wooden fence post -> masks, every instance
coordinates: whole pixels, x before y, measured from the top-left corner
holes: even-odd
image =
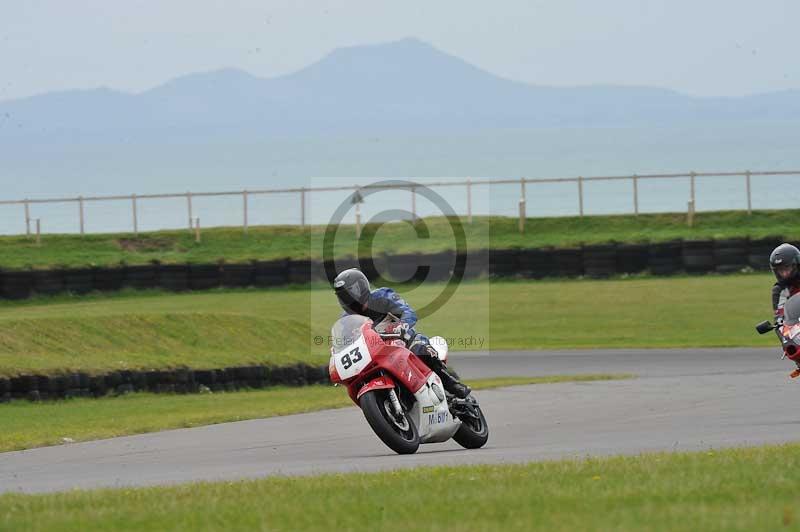
[[[138,222],[137,205],[137,201],[136,194],[132,194],[131,198],[132,200],[132,205],[133,225],[134,235],[138,237]]]
[[[30,221],[29,202],[27,198],[24,202],[25,219],[26,229],[26,236],[31,236]]]
[[[188,228],[191,233],[193,226],[193,213],[192,196],[191,192],[187,191],[186,195],[187,199],[188,221]]]
[[[467,211],[468,223],[472,224],[473,219],[472,216],[472,212],[471,187],[472,183],[470,178],[468,178],[466,186],[467,188]]]
[[[748,216],[752,214],[751,190],[751,174],[750,170],[746,170],[746,181],[747,203],[747,210]]]
[[[305,206],[305,196],[306,194],[305,187],[301,187],[300,197],[301,207],[301,227],[305,227],[306,223]]]
[[[246,235],[248,231],[248,194],[247,190],[244,190],[242,196],[243,194],[243,231]]]
[[[84,201],[82,196],[79,196],[79,206],[80,228],[80,233],[83,237],[84,233]]]

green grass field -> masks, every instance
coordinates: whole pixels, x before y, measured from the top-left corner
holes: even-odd
[[[800,525],[797,488],[800,477],[800,444],[687,453],[648,454],[635,457],[598,458],[514,465],[424,468],[376,473],[193,484],[170,487],[84,491],[32,496],[12,494],[0,496],[0,529],[11,530],[214,530],[440,530],[444,531],[521,530],[575,531],[606,530],[680,530],[693,531],[740,530],[798,530]]]
[[[43,235],[42,246],[36,246],[32,239],[24,236],[0,236],[0,268],[29,268],[74,267],[92,265],[144,264],[156,259],[164,263],[215,263],[223,259],[227,262],[245,262],[253,259],[266,260],[286,257],[297,258],[321,258],[325,227],[266,226],[250,227],[247,236],[238,228],[204,229],[201,243],[194,243],[194,236],[185,230],[178,230],[142,233],[136,238],[133,234]],[[751,216],[741,211],[697,213],[694,228],[687,228],[685,214],[656,214],[526,219],[526,233],[519,235],[516,219],[501,217],[475,217],[472,224],[463,223],[470,249],[556,246],[561,247],[582,243],[657,241],[679,238],[696,239],[742,236],[758,237],[779,234],[791,239],[800,237],[795,221],[796,210],[756,211]],[[365,227],[363,236],[374,235],[373,253],[428,253],[454,248],[453,234],[447,219],[439,217],[424,220],[431,234],[426,238],[418,238],[412,227],[405,222]],[[354,226],[342,226],[336,236],[335,256],[354,256],[358,254]]]
[[[62,444],[64,440],[81,441],[227,422],[295,414],[326,409],[354,406],[344,388],[316,385],[301,388],[277,387],[264,390],[192,395],[160,395],[141,393],[96,399],[73,399],[64,401],[44,403],[15,402],[0,406],[0,452]],[[470,385],[476,390],[528,384],[545,384],[563,382],[582,382],[630,378],[631,375],[579,375],[532,377],[512,377],[470,380]]]
[[[215,367],[254,363],[281,364],[298,361],[321,365],[327,363],[329,350],[323,341],[340,311],[329,288],[308,289],[238,290],[177,294],[156,292],[38,299],[28,301],[0,303],[0,376],[35,372],[52,373],[71,370],[99,372],[128,368]],[[451,340],[451,350],[494,349],[775,346],[774,337],[756,335],[753,324],[771,316],[769,292],[772,281],[770,274],[607,280],[464,282],[444,307],[419,322],[418,329],[430,335],[439,334]],[[420,309],[442,291],[442,284],[427,284],[404,294],[411,305]]]

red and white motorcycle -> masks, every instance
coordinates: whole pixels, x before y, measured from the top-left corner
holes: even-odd
[[[347,315],[338,320],[332,328],[331,337],[332,344],[329,371],[331,382],[345,385],[351,398],[362,410],[367,421],[376,434],[386,445],[399,454],[413,454],[421,443],[443,442],[452,438],[464,448],[481,448],[488,440],[488,426],[477,400],[471,395],[463,400],[445,393],[441,380],[428,366],[408,349],[398,333],[387,327],[382,331],[380,324],[374,329],[372,319],[359,315]],[[447,343],[440,337],[429,339],[443,364],[447,358]]]

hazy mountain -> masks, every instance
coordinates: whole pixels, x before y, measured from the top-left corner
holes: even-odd
[[[530,85],[497,77],[419,41],[408,39],[387,44],[338,49],[318,62],[290,75],[269,79],[258,78],[239,70],[227,69],[184,76],[136,95],[106,89],[80,90],[51,93],[0,103],[0,137],[6,142],[40,140],[79,142],[124,143],[140,141],[177,143],[219,139],[233,141],[334,134],[428,134],[442,132],[469,133],[491,128],[515,128],[673,125],[678,123],[763,120],[796,121],[800,116],[800,91],[785,91],[739,98],[693,98],[667,89],[605,86],[561,88]]]

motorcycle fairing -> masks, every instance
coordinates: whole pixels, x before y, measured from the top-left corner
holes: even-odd
[[[386,375],[376,377],[363,386],[358,392],[355,401],[357,404],[361,396],[370,391],[381,389],[393,389],[396,385],[392,378]]]
[[[366,341],[366,337],[363,335],[350,345],[346,346],[337,352],[333,353],[331,357],[335,366],[336,372],[341,380],[346,380],[359,374],[372,362],[372,358],[369,347]]]
[[[414,394],[416,399],[409,415],[414,421],[417,427],[420,438],[420,443],[433,443],[447,441],[453,436],[460,426],[461,421],[450,413],[440,378],[436,374],[431,372],[423,386]]]

